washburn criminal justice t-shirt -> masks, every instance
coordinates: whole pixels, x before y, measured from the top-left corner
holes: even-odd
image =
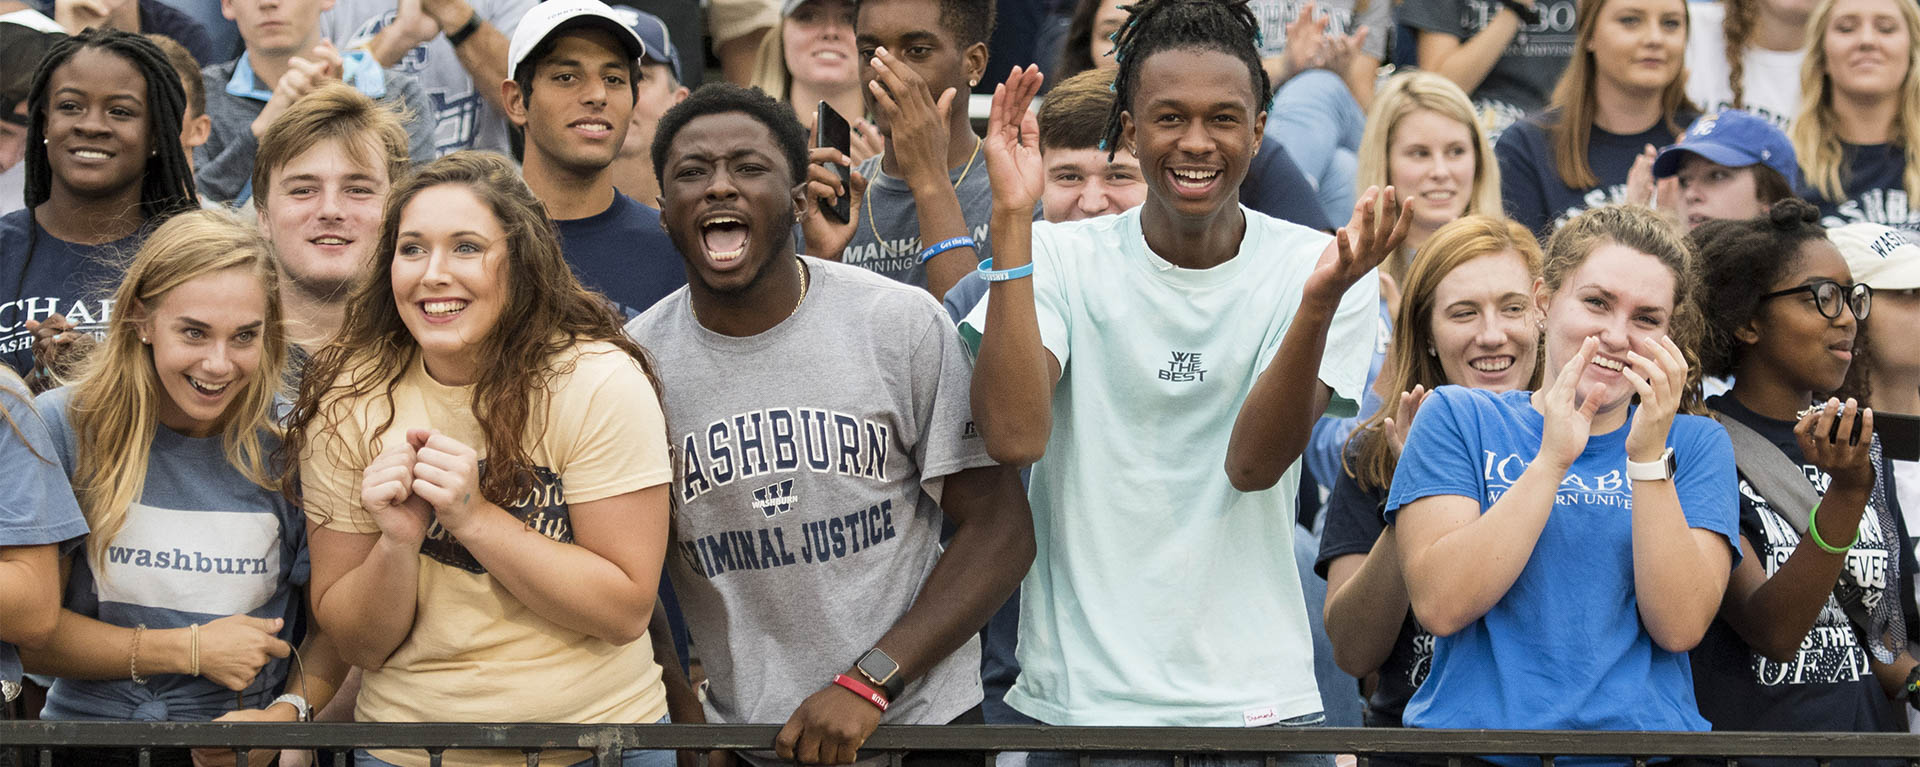
[[[558,624],[536,613],[487,572],[466,548],[435,524],[421,546],[415,621],[405,640],[381,668],[365,672],[355,719],[370,722],[498,722],[629,723],[658,721],[666,712],[660,671],[647,636],[621,646]],[[534,488],[508,511],[538,532],[563,543],[574,543],[569,507],[664,484],[671,479],[663,419],[650,382],[636,361],[608,342],[581,342],[552,359],[553,378],[531,404],[526,447],[534,469]],[[436,429],[478,451],[484,450],[484,435],[471,407],[472,386],[445,386],[430,377],[417,353],[388,399],[383,388],[346,406],[352,418],[342,423],[315,421],[315,439],[302,457],[303,498],[309,518],[328,529],[357,534],[379,534],[379,526],[359,502],[363,469],[385,448],[404,442],[408,429]],[[457,750],[445,753],[446,764],[521,764],[522,754]],[[375,751],[377,757],[403,767],[421,767],[429,762],[422,751]],[[373,446],[367,440],[391,412],[392,420]],[[548,754],[560,764],[587,757]]]
[[[970,367],[957,334],[942,309],[926,292],[853,267],[806,257],[810,286],[795,314],[765,332],[744,339],[711,332],[694,320],[684,288],[627,325],[628,332],[654,355],[668,398],[668,431],[681,463],[673,488],[679,505],[668,569],[711,684],[704,704],[714,723],[783,723],[801,703],[858,660],[911,606],[940,555],[943,478],[967,469],[994,465],[970,420]],[[908,687],[882,716],[886,724],[944,724],[982,702],[978,638],[973,637]]]

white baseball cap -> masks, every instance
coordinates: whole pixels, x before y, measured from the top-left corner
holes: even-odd
[[[529,54],[545,40],[558,32],[575,27],[587,26],[605,29],[624,45],[633,59],[639,59],[649,54],[645,42],[616,13],[611,7],[599,0],[546,0],[535,5],[525,13],[516,27],[509,46],[507,69],[508,76],[512,77]]]
[[[1920,288],[1920,246],[1901,230],[1870,222],[1857,222],[1829,229],[1828,238],[1844,257],[1855,281],[1867,284],[1878,290],[1903,290]]]

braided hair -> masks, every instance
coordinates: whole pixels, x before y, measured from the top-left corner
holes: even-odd
[[[52,195],[52,171],[46,151],[45,130],[52,73],[84,49],[97,48],[122,57],[140,71],[146,82],[146,100],[150,144],[155,153],[149,160],[141,182],[140,215],[151,227],[173,214],[198,207],[193,176],[180,137],[186,100],[180,79],[164,51],[140,35],[96,26],[56,42],[35,71],[29,90],[30,115],[27,140],[25,202],[29,215]]]
[[[1128,19],[1117,36],[1113,54],[1118,67],[1113,87],[1117,97],[1108,117],[1102,147],[1113,157],[1122,131],[1122,113],[1131,110],[1141,64],[1156,52],[1177,49],[1217,51],[1238,58],[1246,65],[1259,112],[1265,112],[1271,101],[1271,86],[1258,54],[1259,23],[1245,0],[1144,0],[1126,7]]]

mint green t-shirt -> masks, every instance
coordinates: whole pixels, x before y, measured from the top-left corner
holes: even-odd
[[[1331,237],[1242,207],[1248,225],[1237,257],[1207,270],[1180,269],[1146,250],[1139,210],[1066,224],[1034,224],[1034,288],[1041,339],[1063,368],[1053,399],[1053,428],[1045,455],[1033,468],[1030,491],[1037,547],[1035,563],[1023,584],[1018,649],[1021,673],[1005,700],[1014,708],[1051,725],[1260,726],[1320,711],[1308,624],[1293,554],[1298,461],[1271,490],[1243,494],[1231,486],[1223,469],[1232,426],[1256,378],[1272,360],[1299,304],[1306,279]],[[1362,394],[1377,323],[1378,282],[1369,274],[1345,294],[1331,326],[1319,376],[1335,393],[1328,415],[1352,415]],[[973,343],[984,328],[989,295],[962,323],[963,336]]]

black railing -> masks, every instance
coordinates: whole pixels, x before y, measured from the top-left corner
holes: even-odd
[[[1840,733],[1689,733],[1356,729],[1346,728],[1252,729],[954,725],[933,727],[895,726],[881,727],[866,744],[862,755],[914,751],[983,752],[983,767],[991,767],[998,752],[1051,751],[1093,756],[1116,752],[1237,755],[1273,758],[1290,754],[1353,754],[1364,767],[1369,757],[1417,755],[1457,765],[1464,758],[1497,755],[1536,757],[1547,767],[1559,756],[1604,756],[1643,761],[1671,757],[1709,758],[1734,764],[1743,759],[1761,757],[1811,759],[1823,765],[1833,759],[1899,759],[1920,767],[1920,735]],[[747,725],[386,724],[332,723],[299,724],[0,721],[0,747],[25,749],[31,764],[52,765],[49,748],[111,748],[164,749],[198,748],[331,750],[336,767],[350,765],[349,751],[357,747],[426,750],[436,765],[445,750],[502,749],[527,753],[527,764],[540,764],[540,753],[549,750],[590,751],[598,765],[618,765],[622,749],[706,750],[765,750],[780,727]]]

